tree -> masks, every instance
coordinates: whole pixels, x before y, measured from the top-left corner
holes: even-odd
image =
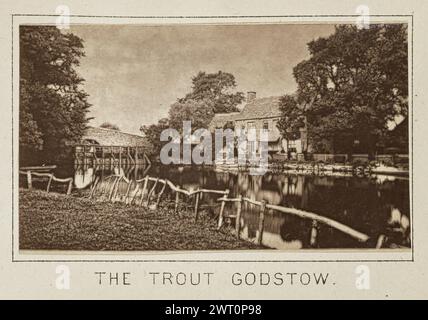
[[[149,148],[150,150],[149,155],[159,155],[161,150],[164,143],[160,141],[160,136],[162,131],[170,127],[169,126],[168,122],[170,121],[166,118],[163,118],[159,120],[157,124],[146,125],[142,125],[140,129],[141,132],[143,133],[147,140],[150,144],[151,148]]]
[[[335,152],[352,152],[353,142],[358,142],[367,152],[372,153],[388,129],[388,123],[398,118],[408,116],[408,61],[407,26],[401,24],[371,25],[369,29],[360,29],[352,25],[341,25],[336,27],[335,33],[326,38],[320,38],[308,43],[310,58],[300,63],[292,70],[298,85],[296,107],[305,105],[304,115],[308,130],[308,137],[315,148],[319,148],[326,141],[330,141]]]
[[[227,130],[228,129],[233,130],[235,129],[235,125],[233,121],[226,121],[226,122],[223,126],[223,130]]]
[[[190,121],[192,126],[192,134],[196,129],[208,127],[215,113],[238,111],[237,105],[243,101],[244,96],[241,92],[232,93],[236,86],[234,75],[220,71],[217,73],[208,74],[204,72],[199,72],[192,80],[192,91],[183,98],[178,99],[177,102],[173,103],[170,107],[167,119],[162,119],[162,123],[155,124],[148,126],[142,126],[140,130],[144,133],[152,145],[154,154],[159,154],[163,145],[160,141],[160,134],[164,129],[171,128],[175,129],[181,134],[183,134],[183,121]]]
[[[36,164],[42,162],[56,163],[69,158],[71,149],[69,145],[78,142],[81,138],[88,123],[87,113],[90,105],[87,101],[87,95],[80,87],[84,79],[78,75],[75,68],[79,65],[80,58],[84,56],[83,43],[81,39],[71,33],[64,33],[55,27],[47,26],[20,26],[20,118],[19,122],[20,164]]]
[[[170,127],[175,129],[182,134],[183,125],[183,121],[190,121],[192,126],[192,131],[201,128],[207,128],[213,117],[214,116],[213,107],[210,101],[204,100],[196,101],[198,100],[185,100],[181,102],[179,101],[171,105],[169,112],[169,123]]]
[[[117,131],[120,131],[120,129],[117,125],[107,122],[105,122],[100,125],[100,128],[104,128]]]
[[[211,73],[199,72],[192,80],[192,92],[188,93],[183,99],[179,99],[180,103],[188,100],[203,101],[208,101],[212,104],[214,113],[226,113],[239,111],[237,107],[244,99],[244,94],[241,92],[232,92],[236,87],[236,83],[235,78],[232,74],[220,71],[216,73]]]
[[[281,116],[280,120],[278,122],[277,126],[281,134],[287,141],[291,140],[295,140],[300,138],[300,129],[305,126],[305,109],[300,106],[297,101],[295,96],[285,95],[281,97],[279,105],[280,106]]]

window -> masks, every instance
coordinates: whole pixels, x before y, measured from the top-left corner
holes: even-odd
[[[263,129],[264,131],[268,131],[269,129],[269,123],[266,121],[264,121],[263,124]]]
[[[256,149],[255,141],[249,141],[248,144],[248,153],[251,154],[255,153]]]
[[[296,140],[289,140],[288,143],[288,148],[295,148],[296,146]]]
[[[248,122],[248,128],[255,128],[255,124],[252,120],[251,122]]]
[[[297,152],[296,145],[296,140],[289,140],[288,143],[288,151],[291,152]]]

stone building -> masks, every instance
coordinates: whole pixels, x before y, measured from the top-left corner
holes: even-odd
[[[236,113],[216,114],[211,122],[210,127],[212,131],[217,128],[223,128],[228,122],[233,124],[235,132],[239,134],[241,132],[248,133],[248,129],[255,129],[258,137],[261,129],[267,131],[268,141],[268,150],[269,154],[282,154],[290,157],[294,157],[308,150],[307,136],[305,129],[301,129],[300,139],[286,141],[282,136],[276,125],[281,117],[281,112],[279,106],[280,98],[279,96],[259,98],[256,97],[256,92],[248,92],[246,102],[246,104],[240,112]],[[246,149],[250,152],[258,149],[258,144],[253,141],[249,141]]]

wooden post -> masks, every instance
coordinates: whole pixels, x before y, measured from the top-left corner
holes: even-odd
[[[96,154],[96,148],[93,144],[91,147],[93,157],[93,161],[94,165],[97,164],[98,164],[98,160]]]
[[[32,180],[31,171],[27,171],[27,181],[28,189],[31,190],[32,190]]]
[[[236,235],[239,240],[240,236],[240,222],[242,207],[242,196],[241,193],[238,197],[239,201],[237,203],[237,212],[236,216],[235,227]]]
[[[310,239],[310,246],[312,247],[316,247],[317,241],[318,227],[318,223],[315,219],[314,221],[313,219],[312,224]]]
[[[128,185],[124,199],[125,204],[128,204],[128,199],[130,190],[132,183],[132,181],[129,181]]]
[[[112,185],[112,186],[109,193],[108,200],[111,200],[113,195],[113,192],[115,188],[116,184],[118,180],[118,177],[115,177],[113,182]]]
[[[115,162],[114,151],[114,149],[111,145],[110,150],[110,162],[111,166],[114,166]]]
[[[122,164],[122,147],[119,147],[119,168],[121,168]]]
[[[134,160],[131,155],[130,151],[130,147],[127,147],[127,158],[128,156],[127,160],[130,162],[128,163],[134,163],[135,165]]]
[[[135,156],[134,154],[135,160],[135,164],[138,165],[138,146],[136,146],[135,149]]]
[[[105,156],[104,147],[101,147],[102,157],[102,164],[104,170],[105,162]]]
[[[179,193],[177,190],[175,193],[175,204],[174,213],[177,213],[178,212],[179,198]]]
[[[266,202],[267,201],[263,200],[261,202],[262,204],[260,208],[259,215],[258,235],[257,240],[257,242],[260,246],[262,243],[264,227],[265,214]]]
[[[53,174],[51,174],[49,178],[49,179],[47,186],[47,190],[46,188],[47,193],[49,193],[51,184],[53,178]]]
[[[99,176],[96,177],[91,189],[90,196],[88,197],[92,198],[95,193],[95,188],[96,190],[97,185],[100,180]]]
[[[164,192],[164,191],[166,187],[166,182],[165,182],[159,194],[158,195],[155,207],[155,209],[157,209],[160,202],[161,197]]]
[[[155,182],[148,195],[147,200],[147,207],[149,206],[152,195],[158,183],[159,179],[158,177]]]
[[[73,153],[74,161],[74,165],[78,166],[79,162],[78,163],[77,152],[77,146],[73,146]]]
[[[73,178],[71,178],[69,182],[68,188],[67,191],[67,195],[70,195],[72,190],[73,184]]]
[[[137,184],[136,183],[136,187],[132,196],[132,197],[128,202],[129,204],[133,204],[132,203],[136,197],[138,193],[139,189],[139,185]]]
[[[381,234],[378,238],[376,246],[376,249],[378,249],[382,248],[385,241],[385,235]]]
[[[150,177],[146,176],[144,183],[141,197],[139,205],[141,206],[143,202],[144,196],[145,193],[148,185],[149,178]]]
[[[218,225],[217,229],[220,229],[223,224],[223,219],[225,204],[226,202],[223,200],[221,204],[221,206],[219,216]],[[227,198],[230,191],[229,189],[226,189],[223,197],[226,198]]]
[[[194,208],[195,216],[195,223],[198,219],[198,210],[199,204],[200,194],[199,189],[198,191],[195,195],[195,210]]]
[[[117,178],[116,186],[114,187],[114,191],[113,195],[111,199],[113,203],[116,202],[117,193],[119,188],[120,181],[122,180],[122,176],[121,176]]]

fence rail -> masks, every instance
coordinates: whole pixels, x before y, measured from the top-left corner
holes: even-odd
[[[134,204],[153,209],[158,208],[161,199],[165,192],[167,186],[175,193],[174,206],[174,212],[177,213],[180,205],[180,198],[185,197],[194,197],[193,211],[195,222],[199,217],[199,211],[201,207],[202,194],[218,194],[222,196],[216,200],[220,203],[220,209],[218,215],[217,230],[223,227],[225,218],[234,219],[236,236],[240,238],[242,205],[246,203],[259,207],[259,218],[256,242],[261,245],[262,243],[265,220],[265,216],[269,214],[269,210],[277,211],[311,221],[310,244],[313,248],[317,246],[317,240],[320,225],[324,225],[339,231],[361,242],[366,242],[371,238],[367,235],[337,221],[314,213],[298,209],[269,204],[265,200],[259,201],[255,200],[239,195],[235,198],[229,198],[230,190],[219,190],[205,189],[187,190],[179,187],[167,179],[162,179],[154,177],[146,176],[142,179],[135,181],[130,181],[120,175],[114,175],[109,177],[101,184],[97,181],[95,181],[89,197],[115,202],[119,201],[128,204]],[[236,213],[225,215],[225,207],[227,203],[234,203],[236,206]],[[382,246],[382,241],[378,240],[377,247]],[[125,185],[120,186],[121,183]]]
[[[72,189],[73,185],[73,178],[66,178],[64,179],[55,177],[53,173],[48,173],[34,172],[30,170],[25,171],[21,170],[20,169],[19,174],[24,175],[26,175],[27,179],[27,183],[28,189],[32,190],[32,180],[33,182],[32,176],[40,177],[44,178],[48,178],[48,181],[46,191],[49,192],[51,187],[52,181],[58,182],[61,183],[68,183],[67,194],[67,195],[71,194]]]
[[[217,230],[223,226],[225,218],[235,219],[235,234],[239,239],[241,228],[241,216],[243,203],[247,203],[259,207],[259,214],[258,227],[256,235],[256,242],[261,246],[263,237],[265,217],[269,210],[276,211],[295,216],[312,221],[309,243],[311,247],[317,247],[317,236],[319,232],[319,226],[322,224],[344,233],[361,242],[366,242],[371,238],[367,235],[337,221],[314,213],[298,209],[269,204],[265,200],[260,201],[239,195],[235,198],[229,198],[230,190],[199,189],[193,190],[187,190],[175,185],[167,179],[162,179],[154,177],[146,176],[142,179],[134,181],[129,180],[123,175],[113,175],[106,177],[102,182],[98,176],[92,184],[89,196],[91,198],[97,198],[102,201],[123,202],[126,204],[133,204],[153,209],[157,209],[164,194],[167,186],[175,193],[174,208],[176,214],[180,205],[180,195],[189,197],[194,197],[194,220],[197,221],[199,217],[199,209],[205,205],[201,204],[202,194],[214,194],[223,195],[216,200],[220,203],[220,210],[218,216]],[[19,173],[27,177],[28,188],[32,190],[32,176],[48,179],[46,191],[49,192],[53,181],[61,183],[68,183],[67,194],[71,194],[73,183],[73,178],[57,178],[51,173],[33,172],[30,170],[24,171],[20,169]],[[227,203],[232,203],[236,204],[236,214],[231,214],[225,215],[225,207]],[[380,235],[376,243],[376,248],[382,247],[385,237],[384,235]]]

